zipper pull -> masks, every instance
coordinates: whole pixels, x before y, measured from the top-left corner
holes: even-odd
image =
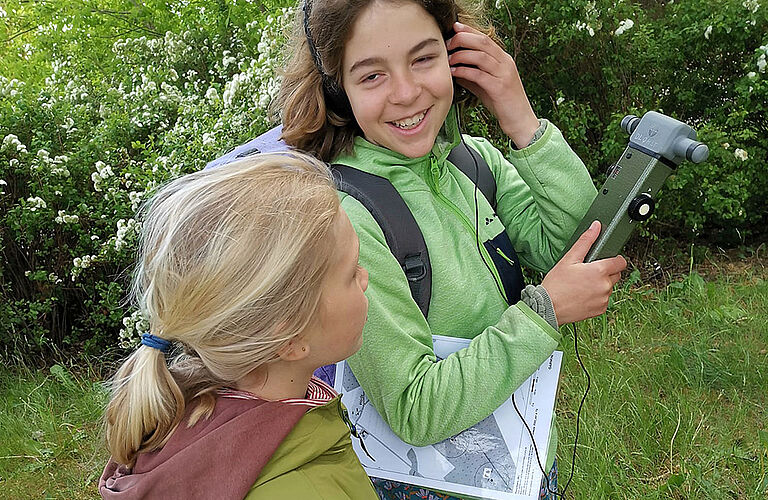
[[[368,451],[365,445],[364,441],[357,431],[356,426],[351,421],[348,415],[347,410],[340,406],[340,413],[343,421],[349,428],[352,436],[358,439],[361,447],[365,453],[371,460],[375,462],[375,460]]]
[[[430,156],[430,171],[435,189],[439,193],[439,184],[438,186],[439,178],[439,168],[436,156],[432,153]]]
[[[497,253],[512,266],[514,266],[515,262],[504,253],[500,248],[496,247],[494,247]]]

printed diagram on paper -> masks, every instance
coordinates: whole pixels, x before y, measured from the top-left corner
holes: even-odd
[[[335,389],[343,394],[342,400],[349,412],[350,417],[373,460],[363,451],[357,439],[352,440],[356,452],[369,475],[480,498],[504,500],[537,499],[542,476],[528,432],[513,406],[511,398],[490,416],[464,432],[431,446],[417,447],[405,443],[396,436],[374,408],[345,362],[340,362],[336,368]],[[533,432],[542,462],[546,459],[549,434],[562,356],[557,350],[541,366],[515,393],[515,403]],[[441,359],[468,345],[470,340],[438,336],[433,336],[435,355]]]

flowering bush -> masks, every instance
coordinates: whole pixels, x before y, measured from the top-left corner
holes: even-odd
[[[267,11],[258,3],[240,2],[236,9],[215,3],[210,10],[181,3],[149,6],[182,22],[162,34],[140,29],[137,35],[113,36],[123,26],[109,26],[107,17],[92,17],[88,24],[67,15],[39,24],[37,44],[25,41],[16,53],[3,58],[3,70],[29,76],[25,81],[0,74],[0,244],[4,259],[0,265],[1,306],[0,345],[7,352],[26,355],[54,346],[92,352],[118,339],[125,345],[134,342],[147,325],[125,302],[140,223],[133,218],[137,207],[157,185],[176,175],[200,169],[220,153],[266,129],[270,123],[265,110],[280,86],[276,74],[284,27],[292,16],[287,8],[275,4]],[[33,5],[5,4],[3,20],[45,15]],[[13,65],[15,59],[45,66],[35,74]],[[97,60],[83,45],[87,39],[95,39],[93,50],[101,50]],[[140,10],[132,18],[139,24],[147,13]],[[101,42],[111,35],[110,44]],[[229,25],[222,25],[229,14]]]
[[[766,62],[768,51],[768,5],[758,0],[693,0],[637,3],[621,0],[577,0],[570,2],[537,2],[529,0],[497,0],[493,10],[494,21],[510,53],[514,54],[535,109],[559,126],[600,183],[607,167],[618,158],[628,139],[618,125],[625,114],[640,114],[655,109],[692,125],[710,149],[709,161],[701,164],[683,163],[662,189],[657,213],[648,226],[651,234],[668,234],[723,244],[753,243],[765,240],[768,217],[764,202],[768,197],[768,178],[763,171],[768,159],[768,77]]]
[[[0,315],[0,347],[7,353],[26,355],[54,347],[91,353],[113,343],[131,344],[147,327],[145,320],[124,303],[139,227],[133,213],[157,185],[176,175],[200,169],[209,160],[265,130],[271,124],[265,110],[277,92],[282,31],[291,17],[288,0],[218,0],[213,2],[102,0],[88,4],[63,2],[54,10],[46,2],[6,1],[0,9],[0,193]],[[664,187],[653,233],[684,228],[700,241],[753,241],[765,235],[768,182],[761,171],[768,158],[766,119],[768,96],[766,7],[757,0],[692,0],[641,4],[611,0],[539,2],[528,0],[496,0],[488,6],[509,52],[515,56],[537,112],[559,125],[598,180],[627,142],[618,125],[624,114],[656,109],[692,124],[711,148],[710,160],[702,165],[684,164]],[[469,130],[499,137],[501,133],[478,109],[472,109]]]

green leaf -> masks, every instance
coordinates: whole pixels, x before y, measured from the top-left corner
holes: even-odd
[[[50,372],[59,382],[68,387],[72,387],[76,385],[75,384],[70,375],[64,367],[58,364],[56,364],[50,367]]]
[[[664,493],[669,493],[680,488],[686,480],[686,476],[682,474],[672,474],[667,480],[660,488],[660,491]]]
[[[768,431],[760,430],[758,433],[759,440],[765,448],[767,452],[768,450]]]

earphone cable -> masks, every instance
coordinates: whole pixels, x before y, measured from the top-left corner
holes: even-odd
[[[479,167],[474,154],[470,154],[473,161],[475,178],[474,179],[474,199],[475,231],[475,237],[476,247],[481,260],[489,272],[496,287],[505,303],[510,306],[505,294],[502,290],[500,285],[496,279],[490,266],[483,257],[480,245],[479,224],[478,184],[479,180]],[[461,143],[469,150],[464,140],[461,130],[461,123],[458,109],[457,112],[457,121],[459,136]]]
[[[585,391],[582,397],[577,411],[576,422],[576,427],[572,454],[571,471],[569,477],[562,491],[562,495],[564,495],[572,481],[575,470],[575,463],[578,439],[580,428],[580,418],[582,409],[591,385],[591,378],[589,373],[580,356],[578,348],[578,340],[576,327],[576,323],[572,323],[573,329],[575,356],[585,375],[587,383]]]
[[[473,154],[471,155],[474,163],[475,176],[474,183],[474,198],[475,218],[476,246],[481,259],[492,276],[493,273],[489,265],[482,256],[480,246],[479,223],[478,185],[479,177],[479,167]],[[513,406],[528,432],[536,455],[537,463],[543,475],[547,491],[555,496],[555,498],[559,497],[564,498],[564,496],[555,491],[551,490],[549,478],[541,462],[538,449],[532,432],[530,428],[517,407],[513,392],[512,397]],[[500,294],[507,304],[509,306],[504,293],[503,294],[499,284],[494,277],[493,280]],[[461,134],[460,121],[459,122],[459,134],[461,142],[467,147]]]
[[[557,491],[552,490],[551,487],[549,477],[542,464],[540,457],[538,448],[535,441],[533,433],[528,424],[516,404],[514,392],[511,399],[515,410],[520,419],[523,423],[530,437],[534,450],[538,466],[544,478],[546,491],[556,497],[565,498],[563,494]]]
[[[566,492],[572,481],[574,475],[576,454],[580,429],[580,421],[582,409],[591,386],[591,377],[581,358],[578,346],[578,340],[576,324],[572,323],[575,357],[586,378],[587,384],[577,410],[576,421],[576,427],[572,454],[571,469],[569,477],[561,491],[555,491],[551,489],[549,477],[542,464],[537,446],[532,431],[516,405],[513,392],[512,397],[513,407],[522,421],[531,439],[539,468],[543,475],[547,492],[557,498],[565,499]],[[475,234],[477,251],[489,272],[493,275],[491,268],[482,256],[480,245],[479,222],[478,186],[479,174],[479,167],[473,154],[471,155],[474,163],[475,176],[474,183]],[[461,131],[459,118],[457,117],[459,124],[459,136],[462,143],[466,146]],[[500,294],[505,297],[498,282],[493,279]]]

